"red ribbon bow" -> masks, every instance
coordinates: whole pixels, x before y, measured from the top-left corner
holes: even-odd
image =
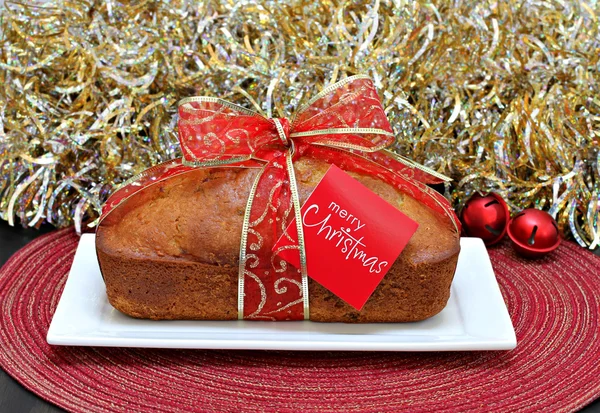
[[[300,224],[300,203],[295,180],[293,161],[302,156],[317,158],[346,170],[377,177],[423,203],[450,221],[459,232],[460,226],[452,208],[445,198],[425,184],[442,182],[448,178],[386,150],[394,141],[394,135],[373,83],[367,76],[351,76],[326,88],[307,104],[300,108],[291,122],[283,118],[268,118],[258,113],[217,98],[205,97],[184,98],[179,105],[179,136],[183,158],[152,167],[126,183],[109,198],[103,210],[102,219],[125,200],[152,184],[189,171],[197,167],[212,167],[227,166],[260,168],[249,197],[244,217],[240,250],[238,308],[240,318],[264,320],[284,320],[307,319],[309,315],[307,274],[301,225],[297,225],[301,269],[296,269],[278,257],[271,249],[293,218]]]
[[[196,165],[208,162],[249,159],[264,150],[284,149],[292,145],[326,145],[331,147],[350,148],[369,152],[373,152],[389,146],[394,140],[394,135],[372,83],[368,78],[361,76],[354,76],[327,88],[299,110],[291,123],[285,118],[268,118],[249,110],[219,99],[204,97],[195,97],[184,99],[180,102],[180,110],[179,133],[185,162]]]

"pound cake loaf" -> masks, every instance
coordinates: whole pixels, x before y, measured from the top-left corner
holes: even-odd
[[[200,168],[149,187],[127,201],[123,208],[118,208],[102,221],[96,233],[97,253],[110,303],[121,312],[137,318],[162,319],[237,320],[238,266],[243,216],[250,189],[257,173],[256,169],[230,168]],[[356,310],[313,280],[309,280],[310,320],[325,322],[403,322],[423,320],[440,312],[447,303],[459,253],[459,236],[453,228],[429,208],[378,179],[353,173],[348,173],[419,224],[417,231],[361,311]],[[328,169],[329,164],[315,159],[301,158],[294,164],[301,201],[305,201]]]

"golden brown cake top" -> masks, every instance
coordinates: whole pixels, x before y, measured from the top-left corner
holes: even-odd
[[[129,200],[110,214],[101,224],[97,231],[97,246],[107,253],[143,258],[194,261],[225,266],[238,266],[239,252],[243,216],[251,185],[258,171],[254,169],[236,168],[201,168],[151,186]],[[353,173],[348,173],[420,225],[401,255],[406,261],[415,265],[445,260],[459,251],[459,236],[449,224],[427,207],[378,179]],[[329,164],[310,158],[302,158],[294,164],[302,204],[327,171]],[[272,238],[264,242],[275,242]]]

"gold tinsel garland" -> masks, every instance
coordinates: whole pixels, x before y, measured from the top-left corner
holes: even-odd
[[[581,245],[599,244],[598,215],[600,204],[600,61],[599,6],[577,1],[468,1],[418,3],[400,0],[388,1],[168,1],[122,2],[108,0],[100,2],[58,1],[28,5],[7,1],[1,14],[2,45],[0,105],[0,215],[12,224],[17,216],[23,225],[38,226],[45,220],[61,227],[73,223],[80,229],[83,220],[97,216],[102,203],[115,185],[153,164],[178,156],[175,109],[178,98],[199,94],[217,96],[259,109],[268,115],[285,116],[326,85],[353,74],[366,73],[373,77],[398,138],[397,151],[454,178],[451,195],[458,207],[474,191],[496,190],[508,201],[512,211],[530,207],[547,209],[558,219],[562,232],[571,233]]]

